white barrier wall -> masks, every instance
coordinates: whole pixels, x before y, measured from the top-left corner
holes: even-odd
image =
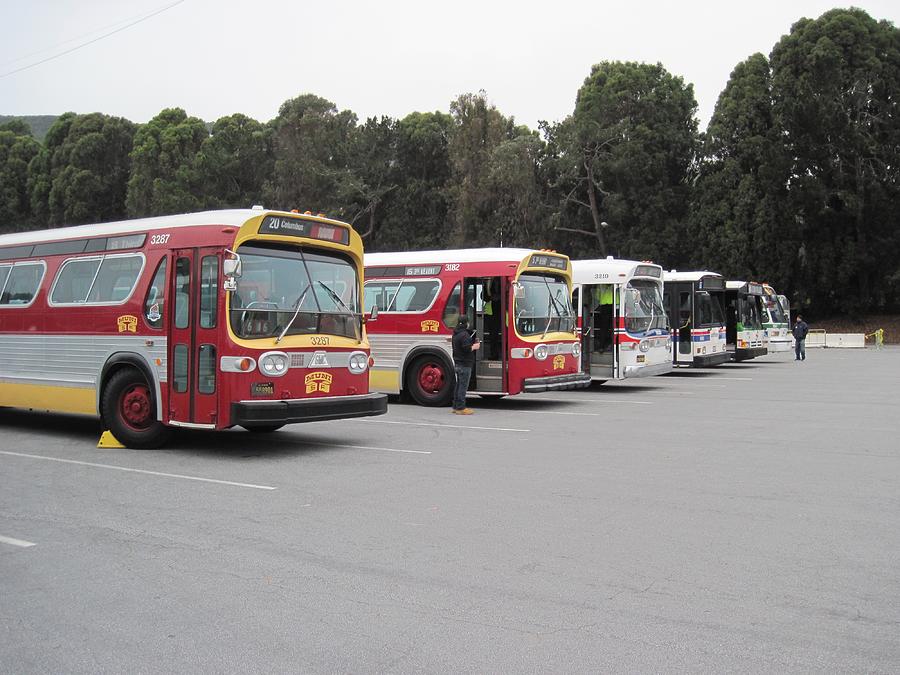
[[[825,346],[829,348],[865,348],[865,334],[826,334]]]
[[[805,344],[806,348],[822,347],[826,347],[826,332],[821,329],[812,329],[808,332]],[[792,348],[793,346],[793,340],[792,342]]]

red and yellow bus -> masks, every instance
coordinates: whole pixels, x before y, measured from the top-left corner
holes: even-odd
[[[584,387],[590,384],[590,376],[579,372],[581,347],[575,332],[575,317],[570,305],[572,270],[568,257],[555,253],[527,249],[489,248],[436,251],[366,254],[366,313],[376,309],[377,318],[368,325],[375,364],[370,373],[371,389],[392,394],[406,393],[421,405],[449,405],[455,380],[450,339],[461,315],[466,315],[482,344],[478,351],[469,392],[492,396]]]
[[[218,430],[238,425],[252,431],[271,431],[289,423],[383,414],[386,410],[386,396],[368,390],[369,347],[361,311],[363,248],[359,236],[345,223],[311,215],[255,209],[206,212],[12,234],[0,236],[0,406],[100,415],[105,426],[127,447],[156,447],[165,441],[171,426]]]

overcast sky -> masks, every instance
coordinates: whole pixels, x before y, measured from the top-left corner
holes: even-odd
[[[676,0],[501,2],[458,0],[451,2],[256,0],[248,3],[223,0],[184,0],[130,27],[122,28],[176,2],[171,0],[5,0],[0,16],[0,114],[18,115],[103,112],[143,123],[166,107],[179,107],[207,122],[239,111],[263,122],[275,117],[283,101],[311,91],[360,117],[383,115],[402,117],[413,111],[448,111],[450,101],[462,93],[484,90],[501,112],[535,129],[539,120],[558,121],[572,112],[576,94],[593,64],[605,60],[656,62],[694,86],[703,130],[734,66],[756,51],[768,55],[775,44],[801,16],[815,18],[838,4],[816,0],[758,0],[736,3],[725,0]],[[854,3],[874,17],[900,24],[900,1],[860,0]],[[29,66],[68,50],[74,50],[39,65]]]

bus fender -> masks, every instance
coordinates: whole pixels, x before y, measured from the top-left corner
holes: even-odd
[[[451,357],[446,350],[435,346],[427,345],[425,346],[419,346],[414,348],[408,352],[404,360],[401,375],[401,389],[405,389],[407,372],[407,368],[418,358],[422,356],[431,356],[436,357],[443,361],[450,373],[455,373],[453,362]]]
[[[104,386],[108,379],[117,371],[124,367],[133,367],[139,370],[154,389],[155,395],[157,420],[162,421],[161,394],[160,383],[158,378],[154,376],[153,371],[147,359],[143,355],[133,352],[116,352],[108,357],[101,371],[96,390],[96,398],[95,405],[99,416],[100,412],[100,402]]]

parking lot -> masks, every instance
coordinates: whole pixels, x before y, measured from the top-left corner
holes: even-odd
[[[97,421],[0,409],[0,672],[228,672],[841,671],[896,672],[900,657],[900,426],[897,393],[900,350],[810,350],[803,364],[787,354],[644,380],[611,383],[586,390],[471,401],[475,416],[394,403],[384,417],[293,426],[273,434],[184,432],[163,450],[97,449]]]

